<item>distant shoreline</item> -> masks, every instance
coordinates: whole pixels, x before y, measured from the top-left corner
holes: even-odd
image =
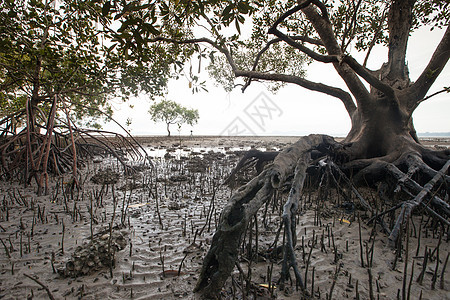
[[[191,137],[200,138],[222,138],[224,137],[241,138],[250,137],[248,138],[261,137],[279,137],[288,138],[305,136],[310,134],[299,134],[295,135],[291,134],[285,135],[276,135],[272,134],[266,135],[217,135],[213,134],[209,135],[208,134],[190,135],[180,135],[174,134],[169,138],[180,138],[178,137],[187,138]],[[426,132],[422,133],[417,134],[419,138],[450,138],[450,132]],[[147,134],[137,134],[135,135],[131,133],[132,137],[144,138],[142,137],[149,138],[147,137],[158,138],[167,138],[168,136],[164,134],[157,135]],[[345,138],[346,134],[327,134],[336,138]],[[317,134],[322,134],[321,132]]]
[[[230,147],[238,147],[242,146],[249,147],[262,147],[263,145],[278,148],[282,148],[297,141],[302,136],[228,136],[206,135],[179,135],[181,136],[175,135],[169,137],[164,135],[157,135],[153,136],[149,135],[137,135],[132,137],[139,143],[145,146],[164,146],[168,147],[185,146],[191,146],[200,147],[204,146],[213,147],[221,147],[225,146]],[[419,136],[419,140],[423,145],[434,148],[437,147],[450,147],[450,137],[443,137]],[[334,137],[337,142],[342,141],[344,137]]]

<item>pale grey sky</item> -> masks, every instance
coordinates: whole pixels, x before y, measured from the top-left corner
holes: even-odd
[[[200,116],[199,123],[192,127],[184,125],[180,134],[188,135],[192,129],[195,135],[227,135],[234,132],[251,135],[303,135],[313,133],[321,133],[345,136],[350,128],[350,120],[340,100],[317,92],[312,92],[295,85],[287,85],[276,94],[272,94],[266,90],[264,84],[254,82],[243,95],[239,88],[228,94],[220,87],[215,87],[212,79],[208,80],[207,71],[202,71],[200,76],[207,81],[208,92],[192,93],[187,80],[171,81],[169,85],[167,99],[173,100],[185,106],[198,109]],[[414,113],[414,123],[418,133],[431,132],[450,132],[450,94],[444,93],[422,103]],[[114,104],[116,120],[124,124],[128,118],[132,118],[131,133],[137,135],[166,135],[165,124],[152,122],[147,112],[152,102],[144,96],[123,104],[118,102]],[[411,36],[407,55],[411,80],[415,80],[425,67],[445,30],[430,31],[424,28]],[[318,63],[314,63],[307,68],[307,79],[341,87],[346,87],[331,66]],[[378,69],[382,63],[386,61],[387,54],[386,49],[377,48],[372,55],[368,66],[372,69]],[[428,94],[440,90],[444,86],[450,86],[450,67],[448,64]],[[113,123],[104,125],[105,129],[120,131]],[[258,119],[257,108],[266,117]],[[178,134],[177,127],[173,126],[172,134]],[[129,104],[135,105],[133,109],[129,108]]]

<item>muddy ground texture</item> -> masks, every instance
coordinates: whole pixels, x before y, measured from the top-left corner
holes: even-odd
[[[0,299],[127,299],[197,299],[192,291],[198,278],[203,258],[209,247],[222,208],[234,190],[221,184],[245,151],[252,147],[264,150],[278,150],[295,141],[297,137],[186,137],[182,138],[140,137],[140,141],[152,157],[151,164],[147,161],[129,162],[138,172],[126,175],[118,162],[110,157],[99,157],[86,161],[81,176],[82,190],[71,190],[70,175],[53,179],[50,195],[37,197],[34,185],[26,187],[0,181]],[[402,251],[396,251],[387,245],[387,237],[379,228],[367,224],[371,216],[358,208],[357,201],[346,201],[331,188],[325,191],[306,190],[302,197],[298,219],[296,256],[309,292],[315,299],[370,299],[370,295],[377,299],[450,299],[449,250],[449,229],[440,227],[429,217],[416,214],[403,237]],[[239,262],[221,294],[223,299],[301,299],[294,285],[282,290],[276,284],[280,274],[282,254],[273,250],[280,223],[280,212],[287,195],[278,191],[246,233]],[[449,147],[450,139],[428,139],[423,142],[431,147]],[[369,201],[376,202],[376,191],[361,191]],[[389,223],[391,218],[387,214],[385,221]],[[282,244],[282,234],[277,243]]]

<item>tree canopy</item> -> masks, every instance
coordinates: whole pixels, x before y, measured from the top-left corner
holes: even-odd
[[[187,76],[193,91],[204,87],[204,82],[191,69],[187,70],[184,65],[189,59],[195,59],[201,69],[207,59],[209,72],[227,91],[239,86],[244,90],[253,81],[261,80],[272,83],[271,88],[276,89],[287,83],[292,83],[339,98],[350,111],[359,104],[357,99],[362,92],[355,90],[359,80],[345,78],[349,90],[344,90],[305,79],[306,65],[312,61],[349,66],[351,74],[356,74],[374,88],[383,89],[372,70],[365,68],[374,47],[380,45],[399,50],[389,52],[391,63],[396,53],[405,52],[408,38],[393,41],[394,31],[405,30],[409,33],[422,26],[447,28],[449,20],[449,4],[445,1],[275,1],[221,1],[217,0],[199,1],[140,1],[82,0],[76,1],[10,0],[2,2],[1,20],[2,26],[0,56],[2,66],[0,99],[3,113],[25,106],[25,97],[33,95],[37,102],[50,104],[53,94],[63,95],[71,104],[92,109],[75,109],[78,117],[95,114],[97,108],[108,108],[108,99],[119,95],[125,97],[145,91],[153,98],[163,94],[168,78],[179,78],[182,73]],[[392,27],[394,15],[392,7],[401,3],[410,12],[396,22],[405,26]],[[359,63],[349,55],[352,51],[365,52],[365,59]],[[315,16],[305,13],[314,6]],[[437,69],[422,74],[438,74]]]
[[[109,13],[123,25],[113,34],[122,52],[136,55],[155,45],[171,45],[191,49],[191,59],[196,59],[200,65],[204,59],[209,59],[209,73],[228,90],[240,86],[243,92],[254,81],[271,82],[273,90],[284,84],[293,84],[337,98],[343,105],[348,113],[352,127],[345,141],[354,145],[355,152],[354,157],[384,156],[393,149],[393,140],[401,133],[418,142],[412,118],[412,114],[419,104],[430,98],[428,92],[448,61],[450,54],[449,4],[445,1],[373,1],[369,0],[347,1],[322,1],[316,0],[294,1],[212,1],[185,1],[134,2],[121,3],[109,1],[105,2]],[[406,54],[409,36],[415,30],[424,26],[445,29],[445,33],[428,64],[416,80],[410,80]],[[305,69],[311,60],[332,67],[345,83],[345,88],[310,80],[305,75]],[[377,71],[369,69],[367,63],[375,46],[387,47],[388,55]],[[358,61],[352,53],[364,58]],[[175,65],[179,67],[183,63],[176,60]],[[441,92],[449,91],[447,87],[442,87]]]
[[[112,19],[105,16],[107,4],[102,1],[77,1],[27,0],[11,1],[1,2],[0,17],[0,104],[2,116],[24,108],[26,99],[31,99],[32,105],[44,111],[48,111],[54,97],[58,97],[58,111],[62,110],[63,106],[68,109],[76,120],[93,124],[95,118],[105,113],[109,116],[112,112],[108,101],[116,96],[125,99],[131,95],[137,95],[143,91],[153,97],[161,96],[164,91],[167,80],[171,77],[171,65],[177,56],[176,46],[149,46],[137,56],[125,55],[117,49],[108,26],[114,26]],[[166,55],[169,48],[172,54]]]
[[[109,119],[112,112],[109,100],[119,97],[125,100],[131,95],[137,95],[144,92],[155,98],[164,93],[167,80],[173,76],[171,66],[176,58],[181,61],[174,46],[150,46],[138,56],[124,55],[113,41],[111,27],[116,26],[113,19],[105,14],[105,1],[7,0],[0,2],[0,128],[1,178],[19,178],[28,184],[35,177],[38,187],[38,194],[42,190],[48,191],[48,173],[59,174],[72,169],[77,183],[77,156],[81,153],[86,153],[86,138],[104,134],[94,128],[100,126],[98,120],[101,115]],[[97,145],[115,155],[113,148],[119,147],[97,139]],[[125,148],[134,149],[129,142],[122,139]],[[169,55],[165,55],[167,49],[175,50]],[[84,125],[91,127],[88,131]]]
[[[165,123],[168,132],[168,136],[172,135],[171,134],[170,129],[170,125],[177,124],[180,129],[182,124],[194,125],[199,120],[199,114],[197,109],[191,109],[184,107],[177,103],[173,101],[169,100],[164,100],[159,102],[152,105],[149,110],[149,114],[151,115],[151,119],[155,122],[161,121]]]
[[[377,45],[393,48],[398,43],[397,51],[390,51],[390,56],[406,50],[407,38],[395,41],[393,31],[405,30],[408,34],[422,26],[447,28],[449,20],[449,4],[445,1],[277,1],[213,1],[162,1],[145,3],[132,1],[124,5],[111,1],[106,1],[105,5],[110,13],[122,21],[122,27],[116,33],[117,40],[123,45],[122,50],[126,52],[138,53],[150,45],[158,44],[189,45],[198,53],[198,59],[210,58],[210,72],[225,88],[230,89],[240,84],[244,90],[252,81],[262,80],[280,83],[293,83],[340,98],[346,106],[351,105],[348,93],[334,87],[318,84],[304,79],[304,64],[312,60],[327,63],[343,62],[367,82],[380,88],[370,75],[372,71],[365,68],[373,48]],[[409,12],[402,16],[396,16],[391,8],[401,2]],[[361,62],[357,62],[348,54],[353,51],[364,52],[366,58]],[[301,10],[312,8],[317,11],[315,19]],[[393,18],[403,17],[396,21],[398,27],[392,27]],[[234,82],[236,77],[243,77],[245,81],[238,83]],[[336,49],[332,51],[329,44],[331,41]],[[318,23],[319,17],[323,18],[322,25]],[[329,24],[329,28],[325,28],[325,22]],[[171,31],[166,28],[177,27]]]

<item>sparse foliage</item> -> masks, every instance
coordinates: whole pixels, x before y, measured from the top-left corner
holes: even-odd
[[[159,102],[152,105],[149,110],[149,114],[151,115],[151,119],[155,122],[161,121],[165,123],[169,137],[171,134],[170,129],[170,125],[177,124],[180,129],[182,124],[192,125],[196,124],[199,118],[199,114],[197,109],[191,109],[184,107],[177,103],[173,101],[169,100],[164,100]]]

